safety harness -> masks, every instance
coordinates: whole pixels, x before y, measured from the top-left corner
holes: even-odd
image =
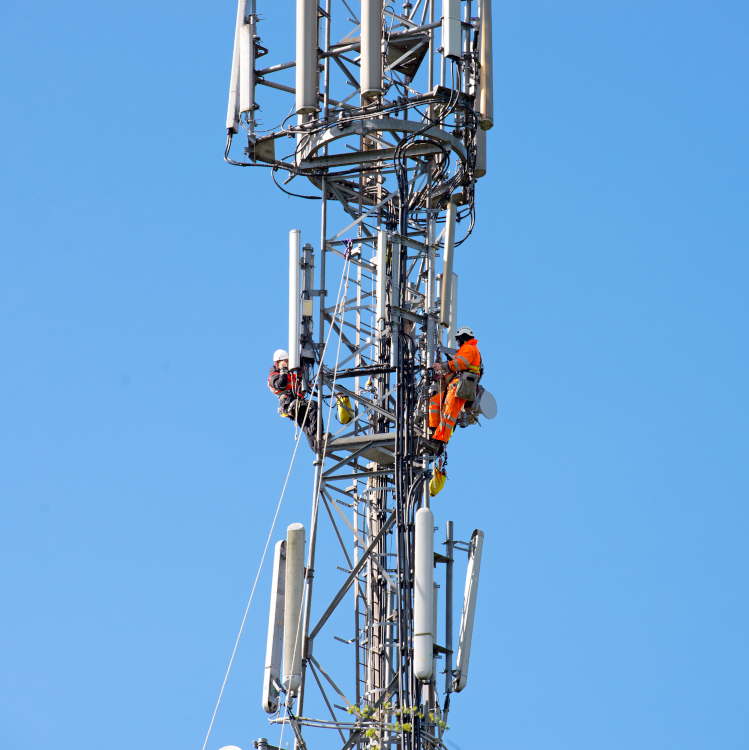
[[[280,371],[274,366],[271,370],[268,380],[268,387],[274,394],[278,396],[280,405],[279,412],[283,417],[293,417],[292,408],[295,401],[304,401],[302,380],[296,371],[290,371],[286,373],[286,384],[285,388],[274,388],[271,380],[277,375],[281,375]]]

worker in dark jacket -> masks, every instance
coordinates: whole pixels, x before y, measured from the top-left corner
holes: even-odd
[[[268,385],[271,390],[279,398],[279,413],[284,417],[292,418],[305,434],[312,450],[317,453],[317,404],[313,401],[307,401],[304,394],[303,381],[300,374],[297,370],[289,371],[288,364],[289,356],[287,351],[279,349],[273,355],[274,364],[270,371]]]

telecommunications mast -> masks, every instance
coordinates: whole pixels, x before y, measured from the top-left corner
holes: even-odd
[[[299,368],[306,390],[318,403],[317,446],[310,526],[294,523],[275,547],[265,671],[259,696],[272,724],[293,733],[295,748],[420,750],[442,748],[451,695],[466,687],[484,532],[465,527],[466,542],[454,540],[453,521],[444,521],[445,539],[435,550],[435,522],[428,491],[438,457],[427,435],[431,369],[442,355],[454,355],[458,296],[455,251],[471,233],[475,220],[475,182],[487,172],[486,134],[493,124],[491,0],[407,0],[400,9],[381,0],[296,0],[295,59],[267,64],[258,23],[275,24],[278,35],[289,29],[293,3],[238,1],[224,159],[236,166],[270,168],[273,180],[285,192],[322,201],[320,234],[289,228],[289,368]],[[337,547],[345,577],[331,601],[312,599],[316,549]],[[334,663],[324,662],[333,639],[330,625],[353,602],[355,631]],[[467,553],[468,563],[459,632],[453,631],[453,571],[456,549]],[[488,393],[483,406],[462,417],[463,425],[494,416]],[[329,437],[327,423],[331,407],[344,426]],[[232,156],[232,139],[242,134],[244,156]],[[274,130],[262,130],[259,115],[268,123],[281,122]],[[263,738],[254,744],[262,750],[275,747]]]

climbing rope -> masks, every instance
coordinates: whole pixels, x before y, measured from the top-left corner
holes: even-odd
[[[302,425],[296,438],[294,450],[274,516],[251,592],[222,685],[202,749],[206,748],[223,694],[254,595],[256,589],[276,523],[296,456],[299,443],[309,412],[309,407],[305,413]],[[341,293],[344,289],[344,277],[346,281],[345,289],[348,289],[348,270],[350,266],[349,260],[347,259],[342,273],[334,312],[332,318],[332,323],[339,313],[342,319],[345,309],[345,295],[343,305],[340,304]],[[330,336],[334,328],[331,322],[323,351],[326,351]],[[323,367],[319,367],[314,384],[317,385]],[[339,338],[338,351],[340,351],[340,341],[342,334],[342,326],[339,326]],[[327,445],[327,431],[323,453],[323,462]],[[337,373],[337,363],[334,373],[334,384]],[[329,408],[328,425],[330,421],[330,410]]]
[[[346,260],[342,277],[346,279],[342,301],[340,287],[337,301],[332,317],[333,322],[340,313],[342,323],[345,310],[349,285],[349,278],[348,274],[350,269],[349,256],[350,247],[347,247]],[[331,397],[328,408],[328,415],[325,430],[322,458],[323,465],[325,460],[330,423],[332,417],[333,401]],[[342,337],[342,326],[339,326],[340,330],[336,355],[336,364],[333,375],[332,393],[335,393],[335,385],[337,377],[338,362],[340,358],[340,349]],[[303,604],[300,611],[294,647],[294,653],[297,647],[302,615],[307,604],[308,589],[305,587]],[[290,722],[294,720],[289,718],[289,703],[284,703],[285,714],[282,718],[281,731],[278,748],[282,748],[283,734],[286,723],[285,719]],[[318,505],[322,481],[322,468],[321,466],[318,482],[315,493],[315,504]],[[316,511],[316,506],[313,510],[313,517]],[[332,324],[330,330],[334,330]]]

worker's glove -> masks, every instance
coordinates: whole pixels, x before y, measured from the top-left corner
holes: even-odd
[[[438,373],[442,370],[442,363],[440,362],[436,362],[433,367],[434,371]]]
[[[288,374],[289,371],[287,367],[283,367],[279,370],[280,374]]]

